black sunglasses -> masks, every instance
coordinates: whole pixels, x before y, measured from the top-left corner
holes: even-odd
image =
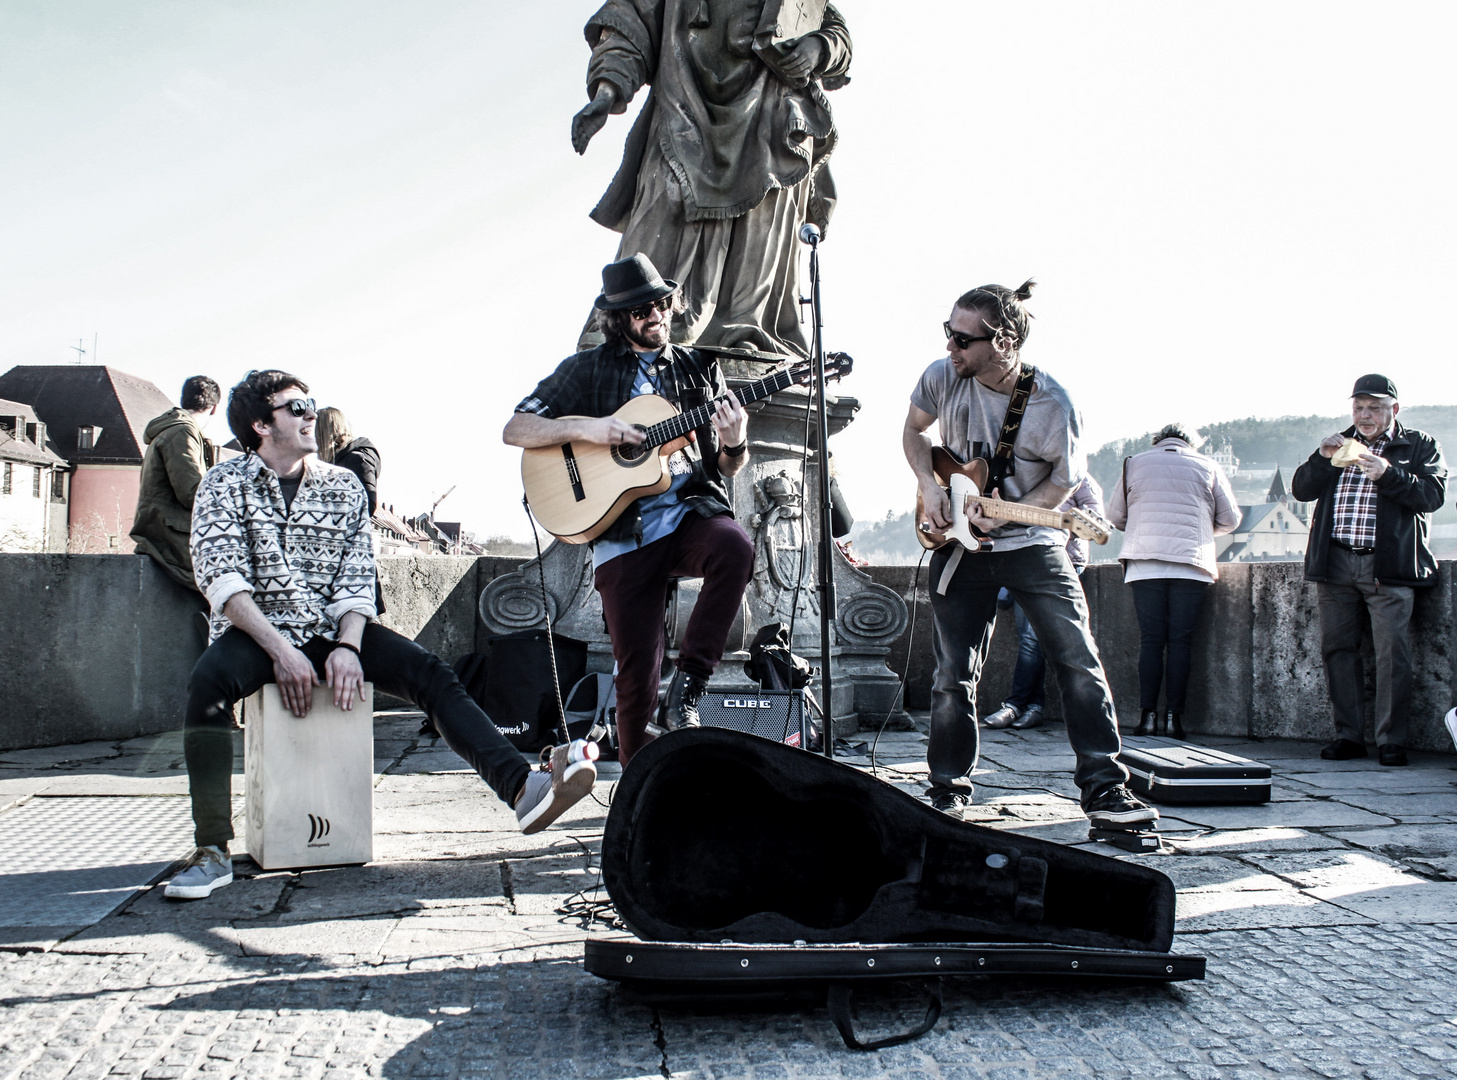
[[[669,294],[640,307],[630,309],[627,313],[631,319],[640,321],[647,319],[654,310],[661,312],[668,311],[672,307],[673,295]]]
[[[943,326],[947,339],[954,342],[959,349],[966,350],[972,343],[984,341],[991,341],[995,340],[995,335],[977,336],[972,336],[953,330],[947,320]]]
[[[311,398],[294,398],[273,407],[272,411],[287,408],[293,417],[303,417],[309,413],[317,411],[315,400]]]

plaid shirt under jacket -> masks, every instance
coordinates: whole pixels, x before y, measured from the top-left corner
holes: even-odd
[[[355,474],[312,457],[305,460],[303,479],[290,507],[286,509],[277,475],[254,453],[227,461],[211,469],[198,487],[193,508],[191,545],[196,581],[211,605],[210,640],[216,641],[231,625],[222,608],[236,594],[247,591],[269,622],[297,648],[315,636],[336,639],[341,618],[353,610],[375,620],[375,566],[366,493]]]
[[[564,361],[515,407],[515,411],[556,419],[566,416],[604,417],[612,414],[630,399],[638,368],[635,362],[627,362],[633,351],[623,342],[617,341],[575,354]],[[669,345],[657,362],[665,396],[680,408],[691,408],[728,393],[728,388],[718,364],[709,356],[681,346]]]
[[[1356,548],[1374,548],[1376,541],[1376,511],[1378,495],[1376,486],[1357,465],[1345,467],[1337,484],[1332,503],[1333,515],[1332,538]],[[1390,442],[1388,430],[1366,445],[1371,453],[1380,456]],[[1355,437],[1362,442],[1366,441],[1357,433]]]

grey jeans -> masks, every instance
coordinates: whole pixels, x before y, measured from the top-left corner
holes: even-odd
[[[999,589],[1005,587],[1023,610],[1059,683],[1069,742],[1077,756],[1074,777],[1085,804],[1109,787],[1127,782],[1128,773],[1116,759],[1121,747],[1111,692],[1090,630],[1089,613],[1083,589],[1063,547],[1045,544],[1015,550],[964,555],[943,596],[936,589],[953,548],[949,545],[936,551],[929,560],[936,668],[932,691],[930,739],[928,749],[931,795],[946,792],[971,794],[970,776],[980,751],[975,704],[976,688],[986,654]]]
[[[1412,693],[1412,665],[1408,632],[1415,592],[1412,587],[1376,583],[1374,576],[1375,555],[1360,555],[1331,544],[1326,565],[1329,581],[1317,584],[1323,661],[1337,737],[1364,744],[1364,714],[1365,680],[1360,650],[1365,612],[1369,613],[1375,662],[1375,743],[1406,746]]]

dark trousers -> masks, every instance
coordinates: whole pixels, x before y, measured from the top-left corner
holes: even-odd
[[[595,578],[616,661],[617,724],[619,759],[624,766],[647,741],[646,728],[657,710],[661,666],[665,652],[664,611],[669,580],[675,577],[703,577],[703,584],[681,642],[678,666],[684,673],[708,679],[719,663],[753,569],[754,548],[746,532],[726,513],[708,519],[691,511],[672,534],[608,561],[596,570]]]
[[[979,753],[975,698],[999,589],[1005,587],[1023,609],[1059,682],[1069,742],[1077,757],[1074,778],[1086,802],[1109,787],[1126,782],[1128,774],[1115,758],[1121,748],[1111,692],[1090,629],[1088,607],[1076,573],[1063,547],[1046,544],[1010,551],[964,555],[944,595],[935,591],[951,553],[950,545],[932,554],[930,572],[936,669],[933,685],[928,759],[931,792],[971,793],[970,777]]]
[[[233,756],[232,707],[274,678],[273,662],[252,637],[233,627],[205,650],[192,671],[185,721],[184,743],[197,845],[225,845],[234,835],[231,823],[231,783]],[[430,717],[447,745],[466,761],[509,806],[524,783],[530,767],[465,691],[449,666],[419,645],[373,622],[365,626],[360,649],[364,678],[381,691],[412,702]],[[321,679],[333,642],[318,636],[301,647]]]
[[[1369,615],[1375,663],[1375,737],[1377,744],[1406,746],[1412,695],[1412,664],[1409,641],[1409,625],[1414,603],[1414,588],[1376,583],[1374,576],[1375,555],[1359,555],[1331,544],[1327,561],[1328,581],[1317,585],[1323,661],[1337,737],[1364,744],[1365,679],[1360,649],[1365,614]]]
[[[1032,707],[1043,708],[1046,702],[1045,687],[1046,661],[1036,634],[1020,604],[1013,603],[1012,608],[1018,640],[1018,650],[1010,692],[1003,704],[1014,707],[1019,713]],[[1075,565],[1074,569],[1081,581],[1084,567]]]
[[[1167,710],[1181,715],[1184,711],[1191,668],[1192,641],[1198,617],[1208,586],[1205,582],[1174,578],[1143,579],[1130,583],[1140,630],[1139,677],[1141,710],[1156,710],[1165,673],[1165,651],[1167,655]]]

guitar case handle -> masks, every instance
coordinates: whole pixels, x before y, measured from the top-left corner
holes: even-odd
[[[931,1000],[924,1019],[920,1025],[910,1031],[866,1042],[861,1040],[855,1035],[850,1011],[851,985],[839,982],[830,984],[827,993],[827,1010],[848,1049],[862,1051],[874,1051],[910,1042],[928,1033],[938,1022],[943,1006],[943,993],[942,980],[938,978],[929,984]]]

